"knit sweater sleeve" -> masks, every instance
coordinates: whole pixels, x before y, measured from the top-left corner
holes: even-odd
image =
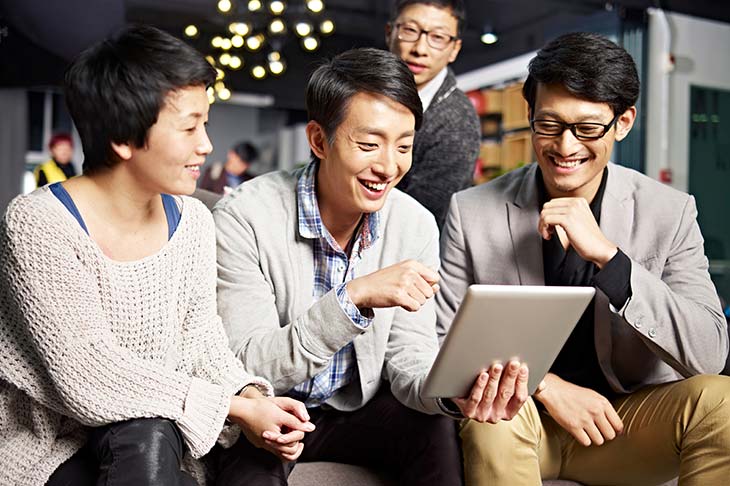
[[[45,406],[89,426],[97,426],[134,418],[161,417],[176,421],[194,457],[202,456],[215,443],[229,409],[230,397],[227,387],[146,361],[119,344],[110,329],[113,324],[103,317],[101,293],[106,276],[99,257],[78,241],[81,233],[72,231],[67,218],[59,217],[40,196],[18,197],[10,204],[0,226],[0,285],[6,308],[3,318],[3,333],[22,335],[14,341],[20,349],[10,350],[20,356],[15,365],[2,372],[12,383]]]
[[[185,320],[185,339],[190,343],[186,348],[194,351],[194,375],[226,387],[232,396],[246,385],[254,385],[266,395],[273,396],[273,389],[268,381],[263,378],[254,376],[246,372],[241,361],[237,358],[231,349],[220,318],[217,313],[216,290],[216,250],[215,229],[211,213],[197,201],[185,198],[189,209],[194,214],[195,226],[198,230],[199,249],[197,253],[199,257],[196,267],[195,289],[191,294],[191,301]]]

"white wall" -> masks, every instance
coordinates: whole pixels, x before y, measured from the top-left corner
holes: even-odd
[[[661,158],[660,133],[662,122],[660,118],[662,111],[668,116],[667,149],[666,167],[671,169],[673,177],[672,186],[684,191],[688,191],[689,158],[690,85],[730,90],[730,24],[706,20],[675,13],[667,13],[666,18],[669,29],[669,49],[675,60],[674,66],[668,75],[668,104],[663,111],[658,90],[645,86],[643,91],[647,98],[647,145],[645,166],[647,175],[657,178],[662,165]],[[654,30],[662,27],[650,22],[649,38],[657,34]],[[651,87],[657,86],[650,79]]]
[[[258,108],[217,102],[211,105],[209,115],[208,133],[214,150],[207,158],[207,162],[218,161],[225,161],[228,149],[238,142],[246,140],[258,146],[257,142],[259,127]]]

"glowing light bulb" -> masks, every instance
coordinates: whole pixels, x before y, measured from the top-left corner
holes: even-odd
[[[281,14],[284,10],[285,9],[285,5],[283,1],[278,0],[274,0],[269,4],[269,8],[272,13],[276,15],[277,15]]]
[[[271,61],[269,64],[269,69],[273,75],[280,75],[284,70],[285,69],[284,64],[280,61]]]
[[[259,35],[257,36],[252,36],[247,38],[246,41],[246,45],[251,51],[255,51],[259,49],[261,47],[263,40],[263,36]]]
[[[255,79],[261,79],[265,77],[266,73],[266,71],[264,67],[260,65],[257,65],[252,68],[251,73]]]
[[[309,51],[313,51],[317,49],[319,45],[319,41],[314,37],[308,36],[303,39],[302,44],[305,50]]]
[[[184,32],[186,36],[192,38],[197,36],[199,32],[198,28],[194,25],[190,25],[186,26]]]
[[[259,0],[250,0],[248,3],[248,7],[249,11],[256,11],[261,9],[262,5],[261,1]]]
[[[250,31],[250,27],[247,23],[243,22],[234,22],[229,25],[230,32],[238,35],[243,36],[247,35]]]
[[[230,60],[229,63],[229,67],[235,70],[236,70],[241,68],[243,64],[242,60],[239,56],[233,55],[232,55]]]
[[[222,13],[226,13],[230,11],[232,7],[232,4],[230,0],[219,0],[217,7]]]
[[[295,26],[295,30],[297,34],[301,37],[305,37],[309,35],[312,31],[312,25],[306,22],[298,22]]]
[[[320,27],[320,31],[322,34],[327,35],[331,34],[334,30],[335,26],[333,21],[328,19],[321,22]]]
[[[488,33],[484,33],[481,37],[481,42],[488,45],[496,43],[498,39],[496,35],[495,34],[491,32],[486,32]]]
[[[233,47],[237,48],[241,48],[244,44],[244,39],[241,35],[235,34],[231,39],[231,43]]]
[[[317,13],[321,12],[323,10],[324,6],[323,2],[320,0],[308,0],[307,3],[307,8],[312,11],[312,12]]]
[[[269,31],[273,34],[279,34],[284,32],[286,27],[285,26],[284,22],[280,19],[276,18],[270,23],[269,27]]]

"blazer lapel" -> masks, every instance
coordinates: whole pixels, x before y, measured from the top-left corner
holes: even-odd
[[[609,164],[608,171],[608,178],[601,208],[600,227],[605,236],[629,256],[631,256],[630,237],[633,228],[634,202],[630,179],[625,177],[621,178],[618,173],[623,169],[613,164]],[[612,323],[608,297],[597,288],[594,310],[594,339],[599,363],[607,379],[615,391],[622,392],[626,391],[616,376],[611,365],[612,355]]]
[[[537,164],[533,164],[526,173],[513,201],[506,202],[510,236],[513,247],[519,282],[520,285],[544,285],[544,275],[542,251],[542,239],[537,230],[539,218],[538,193],[536,182],[536,172]]]
[[[630,237],[633,226],[634,208],[634,200],[631,188],[631,180],[625,177],[621,179],[619,173],[622,168],[611,163],[608,168],[608,178],[606,184],[606,188],[601,206],[600,227],[605,236],[630,256]]]

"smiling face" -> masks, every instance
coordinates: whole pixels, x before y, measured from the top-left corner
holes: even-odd
[[[363,213],[371,213],[382,209],[388,194],[411,167],[413,138],[415,133],[415,118],[411,111],[403,105],[383,96],[360,92],[352,97],[343,120],[334,133],[333,142],[329,143],[321,126],[316,121],[310,121],[307,127],[307,135],[313,152],[321,160],[317,176],[317,195],[320,211],[326,227],[330,228],[330,223],[345,225],[359,220]]]
[[[548,195],[552,198],[563,197],[582,197],[591,202],[596,193],[601,181],[603,170],[609,162],[615,141],[620,141],[629,133],[636,115],[635,107],[632,107],[618,117],[616,124],[602,138],[595,140],[577,140],[570,130],[566,130],[559,136],[554,137],[532,134],[532,142]],[[537,87],[533,119],[545,119],[568,123],[587,122],[607,124],[614,118],[614,113],[607,103],[589,101],[577,98],[566,90],[562,85],[545,85],[540,83]]]
[[[207,155],[213,150],[206,131],[206,126],[208,118],[209,104],[205,87],[201,85],[179,89],[168,94],[156,122],[148,132],[146,147],[136,147],[130,144],[113,144],[115,150],[122,159],[121,165],[141,187],[153,193],[182,194],[190,194],[196,189],[196,181],[200,175],[200,169]]]
[[[442,69],[455,60],[461,47],[461,40],[457,39],[449,44],[445,49],[441,50],[434,49],[427,43],[426,34],[421,35],[417,41],[407,42],[399,40],[396,25],[402,24],[418,30],[426,30],[430,32],[438,32],[450,36],[456,36],[458,29],[458,20],[449,9],[425,4],[413,4],[404,8],[394,22],[386,27],[386,41],[390,51],[397,55],[405,62],[414,75],[417,88],[421,89],[439,73]]]

